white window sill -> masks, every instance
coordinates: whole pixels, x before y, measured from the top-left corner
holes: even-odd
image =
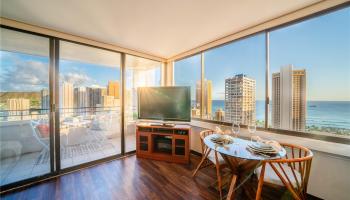
[[[345,157],[346,159],[350,159],[350,145],[331,142],[313,139],[294,136],[286,135],[275,133],[264,131],[258,131],[254,134],[264,139],[276,140],[280,142],[296,144],[299,145],[304,146],[312,150],[334,155],[336,156]],[[196,120],[192,120],[191,125],[215,130],[215,127],[218,126],[223,129],[230,129],[230,127],[226,126],[219,125],[207,122],[198,121]],[[247,129],[242,128],[239,135],[245,137],[251,137]]]

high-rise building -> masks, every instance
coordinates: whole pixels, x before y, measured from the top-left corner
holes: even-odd
[[[218,121],[224,121],[225,113],[221,108],[220,108],[216,110],[215,115],[215,120]]]
[[[117,99],[121,98],[120,97],[119,90],[120,88],[119,81],[109,81],[108,84],[107,90],[107,94],[108,96],[112,96]]]
[[[191,116],[194,117],[198,117],[196,118],[200,117],[200,110],[198,108],[194,107],[191,109]]]
[[[103,96],[108,95],[107,90],[107,88],[99,88],[101,92],[101,96]]]
[[[92,109],[96,107],[100,107],[102,106],[101,101],[102,96],[106,96],[107,94],[107,89],[105,88],[87,88],[88,103],[88,107],[91,107]]]
[[[197,81],[196,84],[196,102],[195,100],[196,104],[195,107],[198,108],[200,107],[201,101],[201,97],[202,99],[201,94],[201,81]]]
[[[78,88],[74,88],[74,105],[75,111],[76,113],[80,113],[87,112],[88,110],[89,105],[88,90],[84,87],[76,87]]]
[[[281,68],[280,72],[274,73],[272,75],[272,124],[273,128],[288,129],[288,130],[303,131],[305,130],[306,116],[306,73],[305,69],[299,70],[293,70],[293,65],[289,65]]]
[[[63,109],[62,112],[62,114],[69,115],[73,114],[74,100],[73,102],[74,97],[74,93],[73,84],[67,82],[63,82],[61,86],[60,99],[60,108]]]
[[[225,120],[230,122],[234,122],[244,124],[250,124],[255,123],[256,117],[256,80],[249,78],[243,74],[239,74],[225,80]]]
[[[46,89],[42,89],[40,93],[41,95],[41,109],[42,109],[41,113],[48,113],[49,111],[50,105],[49,94],[49,90],[45,88]]]
[[[210,80],[204,80],[204,91],[203,95],[204,97],[204,101],[203,112],[204,116],[208,116],[206,117],[210,119],[212,118],[212,81]]]
[[[119,105],[120,101],[119,99],[115,99],[115,98],[116,97],[112,96],[105,95],[101,97],[101,107],[102,107],[106,110],[111,110],[115,109],[115,107]]]
[[[10,99],[7,99],[6,106],[7,104],[7,108],[9,111],[9,115],[15,117],[21,117],[29,115],[30,104],[30,100],[29,99],[19,98],[14,98]]]
[[[203,82],[203,92],[202,94],[201,92],[201,82],[199,81],[197,81],[196,86],[196,105],[198,108],[201,103],[202,95],[203,93],[203,104],[201,107],[202,113],[202,115],[206,118],[211,119],[212,117],[212,81],[210,80],[206,80],[206,78]]]
[[[74,106],[75,108],[84,107],[88,107],[88,93],[86,88],[84,87],[76,87],[78,88],[74,88]]]

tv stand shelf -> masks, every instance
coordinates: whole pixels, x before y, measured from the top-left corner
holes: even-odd
[[[156,125],[156,126],[149,124],[141,123],[143,124],[137,124],[136,135],[136,147],[137,145],[136,151],[137,157],[142,158],[146,158],[165,161],[185,164],[189,163],[190,141],[191,127],[188,125],[176,125],[171,127],[167,126]]]

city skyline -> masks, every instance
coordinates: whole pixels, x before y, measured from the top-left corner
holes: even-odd
[[[119,103],[114,102],[114,99],[120,100],[119,93],[119,81],[115,81],[109,80],[107,87],[100,87],[78,86],[74,87],[72,83],[67,82],[63,82],[60,86],[61,95],[60,96],[60,108],[93,107],[106,107],[115,106]],[[118,89],[118,91],[114,90]]]

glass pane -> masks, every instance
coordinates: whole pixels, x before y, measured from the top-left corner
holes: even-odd
[[[270,127],[305,132],[309,132],[322,135],[329,135],[343,137],[350,137],[350,35],[350,8],[345,8],[340,10],[289,26],[274,31],[270,33],[270,90],[271,98]]]
[[[96,160],[121,153],[121,145],[120,122],[121,118],[120,105],[120,93],[121,89],[120,74],[120,54],[104,50],[62,41],[60,44],[60,57],[59,67],[60,74],[59,85],[60,131],[61,167],[65,168]]]
[[[248,38],[233,42],[224,46],[210,50],[204,53],[205,78],[204,83],[204,108],[203,118],[221,121],[233,122],[245,124],[255,123],[263,128],[265,119],[265,72],[266,68],[265,61],[265,34],[260,34]]]
[[[200,94],[201,88],[201,57],[200,55],[196,55],[179,61],[176,61],[174,65],[174,81],[176,86],[190,86],[191,88],[191,116],[199,118],[200,116],[200,110],[201,92]]]
[[[125,92],[125,151],[128,152],[136,150],[136,122],[138,114],[137,113],[137,88],[145,86],[161,86],[161,63],[154,61],[134,56],[128,55],[126,57],[125,82],[126,80],[125,87],[126,85]]]
[[[49,142],[50,138],[49,117],[49,39],[16,31],[1,28],[0,55],[0,138],[0,186],[29,178],[39,176],[50,172],[50,159]]]

